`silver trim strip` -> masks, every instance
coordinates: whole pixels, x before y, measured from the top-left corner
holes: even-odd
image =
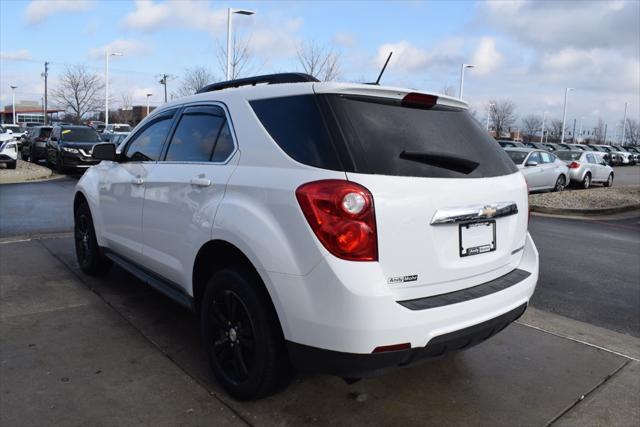
[[[438,209],[435,213],[430,223],[431,225],[448,224],[479,221],[508,216],[513,215],[518,213],[517,203],[511,201],[482,205],[476,205],[460,207]]]

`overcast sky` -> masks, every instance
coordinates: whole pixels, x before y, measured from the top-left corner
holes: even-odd
[[[0,104],[11,103],[10,84],[18,85],[17,100],[40,100],[43,90],[42,70],[44,60],[50,61],[50,79],[53,86],[66,64],[84,64],[97,73],[104,73],[104,48],[125,53],[112,61],[111,86],[116,100],[124,93],[133,96],[136,103],[143,104],[145,93],[153,93],[156,105],[161,99],[161,87],[156,76],[163,72],[176,76],[169,84],[175,88],[185,67],[206,66],[217,75],[223,75],[216,57],[219,46],[226,43],[226,7],[247,8],[258,12],[255,16],[234,16],[239,38],[250,39],[252,59],[249,71],[258,74],[301,69],[296,60],[296,46],[305,40],[331,46],[341,54],[341,81],[374,80],[389,51],[395,52],[382,83],[440,92],[447,85],[458,88],[460,64],[464,62],[476,65],[466,72],[464,97],[481,116],[490,98],[508,98],[516,103],[518,116],[548,111],[551,117],[561,118],[565,87],[576,87],[569,100],[568,123],[583,117],[585,129],[594,126],[600,116],[609,124],[610,133],[622,118],[625,100],[631,102],[628,115],[639,120],[640,88],[640,1],[524,1],[478,2],[474,1],[348,2],[299,2],[137,1],[10,1],[0,0]]]

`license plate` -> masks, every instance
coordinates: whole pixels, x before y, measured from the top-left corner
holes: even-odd
[[[496,225],[495,221],[480,222],[467,224],[461,224],[459,227],[459,241],[460,257],[464,257],[474,255],[490,252],[496,250]]]

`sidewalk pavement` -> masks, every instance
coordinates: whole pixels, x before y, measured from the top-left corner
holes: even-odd
[[[0,243],[0,425],[82,424],[87,425],[223,425],[244,423],[254,425],[426,425],[449,425],[536,426],[554,423],[562,425],[636,425],[640,419],[638,364],[633,357],[563,337],[560,315],[555,317],[553,334],[545,331],[547,325],[537,315],[527,319],[536,325],[514,324],[489,341],[465,352],[348,385],[339,378],[317,375],[298,378],[284,392],[258,402],[240,403],[228,397],[213,380],[199,342],[198,322],[194,316],[116,267],[106,278],[94,279],[82,275],[76,267],[71,237]]]

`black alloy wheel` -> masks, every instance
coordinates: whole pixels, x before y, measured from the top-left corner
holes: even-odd
[[[98,275],[105,274],[110,269],[112,262],[102,254],[98,245],[89,207],[86,203],[81,203],[76,210],[74,217],[75,222],[74,227],[74,236],[77,261],[82,271],[87,274],[92,275]]]

